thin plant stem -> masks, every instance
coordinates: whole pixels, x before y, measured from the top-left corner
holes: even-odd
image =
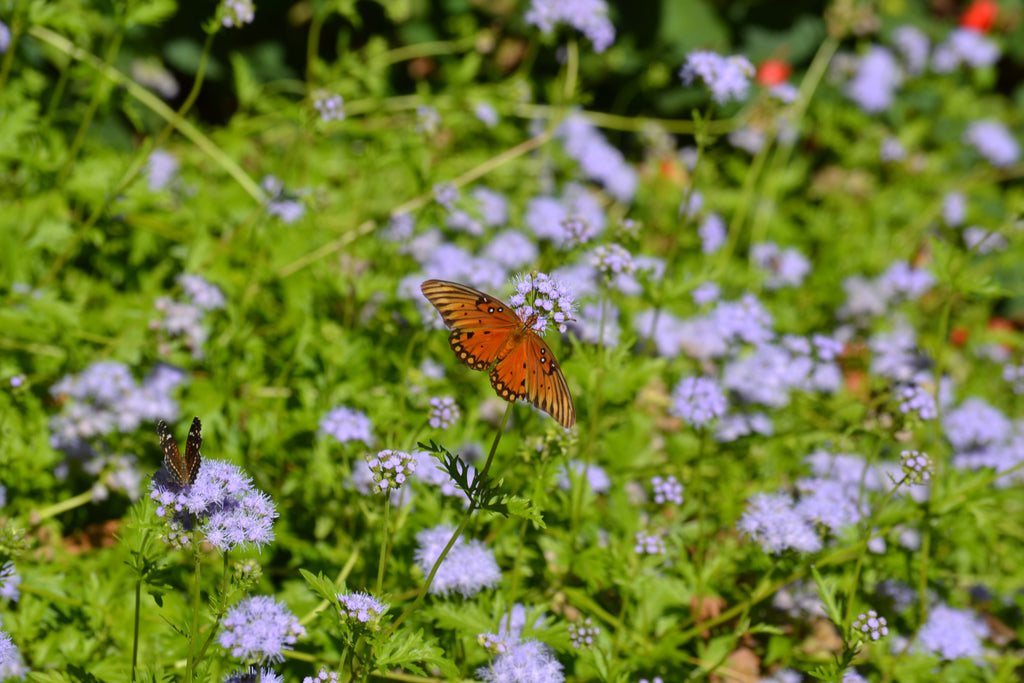
[[[419,604],[427,593],[430,586],[441,564],[467,526],[473,514],[479,507],[481,503],[481,497],[485,489],[487,477],[503,433],[511,415],[514,403],[509,402],[502,420],[499,426],[486,461],[484,467],[480,470],[471,487],[470,503],[465,512],[459,525],[438,557],[424,583],[413,602],[405,609],[386,631],[385,636],[390,636],[397,628]]]

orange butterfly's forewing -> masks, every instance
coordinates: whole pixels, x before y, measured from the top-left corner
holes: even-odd
[[[438,280],[427,280],[420,285],[424,296],[435,306],[450,329],[449,342],[458,359],[473,369],[483,370],[491,367],[490,380],[499,397],[509,401],[525,400],[549,414],[564,427],[571,428],[575,423],[575,410],[566,382],[549,347],[519,316],[500,300],[461,284]]]

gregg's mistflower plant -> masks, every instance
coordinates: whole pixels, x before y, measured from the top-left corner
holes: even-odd
[[[481,542],[476,540],[468,541],[459,538],[441,564],[429,589],[429,593],[444,595],[458,593],[465,597],[469,597],[483,589],[497,584],[501,579],[501,573],[493,553]],[[452,527],[444,525],[420,531],[416,536],[418,546],[415,555],[416,561],[425,577],[429,574],[454,531]]]
[[[665,477],[657,475],[651,478],[651,483],[654,496],[654,501],[658,504],[664,504],[669,503],[675,505],[681,505],[683,502],[683,486],[672,474]]]
[[[857,618],[852,625],[854,632],[866,639],[876,641],[883,637],[888,635],[889,631],[885,617],[879,617],[875,610],[869,610],[868,612],[859,614]]]
[[[903,471],[908,477],[910,482],[917,484],[923,483],[929,480],[933,469],[933,463],[930,457],[924,452],[913,450],[905,450],[900,453],[903,464]]]
[[[515,292],[510,299],[510,304],[517,315],[524,321],[533,320],[532,329],[542,336],[546,332],[549,324],[554,324],[563,335],[567,330],[575,304],[572,294],[565,285],[544,273],[532,273],[517,276],[514,281]]]
[[[374,630],[379,629],[380,619],[389,609],[388,605],[365,593],[359,592],[344,594],[337,594],[337,598],[348,618]]]
[[[432,428],[445,430],[452,426],[459,418],[461,414],[458,406],[453,397],[432,397],[430,400],[431,411],[428,423]]]
[[[565,680],[562,666],[555,657],[553,651],[541,642],[533,640],[529,640],[510,645],[504,654],[500,654],[491,665],[477,670],[477,677],[488,683],[560,683]]]
[[[963,137],[963,141],[975,147],[979,154],[990,162],[993,166],[1002,167],[1013,165],[1019,161],[1021,156],[1019,144],[1009,129],[1002,122],[995,120],[981,120],[970,123]]]
[[[615,29],[608,17],[608,8],[605,0],[531,0],[530,7],[525,16],[526,22],[537,27],[545,34],[553,32],[557,24],[563,23],[583,33],[591,42],[595,52],[602,53],[615,41]]]
[[[670,414],[682,418],[686,423],[696,427],[702,427],[707,425],[716,418],[724,414],[728,407],[728,401],[723,391],[715,380],[704,377],[683,377],[676,386],[672,393],[673,402],[669,409]]]
[[[367,456],[367,462],[375,480],[374,489],[375,493],[387,493],[401,488],[408,478],[417,469],[418,459],[411,454],[395,450],[387,449],[379,452],[374,456]]]
[[[230,651],[231,655],[249,663],[260,663],[268,661],[284,661],[283,651],[292,649],[298,638],[305,635],[305,629],[284,602],[277,601],[271,596],[252,596],[242,600],[229,610],[221,621],[220,645]]]
[[[688,55],[679,75],[685,85],[692,85],[700,80],[710,91],[713,99],[720,104],[725,104],[731,101],[741,101],[746,98],[751,80],[756,73],[755,67],[745,56],[737,55],[726,57],[708,50],[697,50]]]
[[[316,110],[320,115],[321,121],[328,122],[335,120],[344,120],[345,116],[343,107],[344,101],[340,95],[327,93],[319,90],[315,95],[313,105]]]
[[[320,433],[330,436],[343,444],[355,441],[359,441],[368,446],[373,444],[372,425],[368,417],[363,412],[343,406],[339,406],[330,410],[321,420],[319,426]]]
[[[222,0],[221,7],[221,22],[224,27],[228,28],[239,27],[253,22],[255,13],[255,6],[252,0]]]
[[[573,648],[578,649],[588,649],[593,647],[596,638],[600,633],[600,628],[593,625],[592,619],[588,617],[581,622],[570,624],[568,628],[571,641]]]

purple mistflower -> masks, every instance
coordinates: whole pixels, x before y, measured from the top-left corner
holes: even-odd
[[[965,222],[967,210],[967,199],[963,193],[957,191],[953,191],[946,194],[943,200],[942,211],[943,219],[946,225],[950,227],[959,227]]]
[[[1001,55],[999,46],[979,32],[964,28],[955,28],[949,35],[945,41],[937,46],[932,56],[932,69],[937,73],[950,73],[963,64],[976,68],[991,66],[997,62]]]
[[[416,132],[425,134],[432,135],[440,129],[441,121],[441,117],[436,108],[428,105],[419,105],[416,110]]]
[[[949,660],[980,657],[984,654],[982,639],[989,637],[989,630],[985,622],[974,611],[957,609],[944,605],[938,605],[931,610],[924,625],[919,629],[916,640],[916,650],[936,655],[943,659]]]
[[[17,602],[20,596],[19,586],[21,582],[22,578],[17,572],[15,566],[12,561],[6,561],[0,568],[0,598],[13,602]]]
[[[696,427],[703,427],[726,412],[728,405],[728,401],[720,386],[715,380],[704,377],[691,377],[683,377],[673,391],[673,402],[669,410],[670,414],[682,418],[686,423]]]
[[[389,605],[364,592],[352,592],[354,593],[338,594],[336,596],[348,618],[370,626],[374,628],[379,628],[379,622],[382,615],[388,611]]]
[[[581,622],[569,624],[568,629],[572,646],[575,649],[589,649],[593,647],[595,642],[596,637],[600,634],[600,628],[593,625],[592,619],[588,617]]]
[[[635,539],[634,552],[638,555],[663,555],[666,551],[666,545],[664,539],[660,536],[656,534],[648,534],[642,531],[635,534]]]
[[[560,23],[568,25],[584,34],[593,44],[595,52],[602,53],[615,41],[615,29],[608,17],[608,8],[605,0],[532,0],[525,17],[526,22],[537,27],[543,34],[549,34],[554,31],[556,25]]]
[[[882,162],[895,162],[904,160],[906,157],[906,151],[902,143],[898,138],[891,136],[886,136],[883,140],[880,146],[879,157]]]
[[[637,269],[632,257],[628,250],[618,244],[611,244],[598,246],[591,255],[591,263],[607,278],[622,274],[632,274]]]
[[[315,94],[314,99],[314,107],[320,115],[322,122],[329,122],[335,120],[344,120],[345,114],[343,109],[344,101],[340,95],[320,91]]]
[[[747,97],[751,78],[755,75],[756,71],[753,65],[745,56],[737,55],[726,57],[708,50],[696,50],[687,55],[686,61],[679,73],[684,85],[691,85],[698,81],[702,82],[710,91],[714,100],[721,105],[732,101],[741,101]]]
[[[163,149],[155,149],[148,158],[146,165],[146,172],[149,191],[158,192],[168,186],[175,177],[180,165],[176,157]]]
[[[759,543],[764,551],[779,554],[788,549],[792,549],[801,552],[818,552],[822,546],[821,540],[809,522],[794,509],[791,497],[785,494],[770,495],[758,492],[749,500],[747,509],[737,523],[737,527],[742,534]]]
[[[431,410],[428,422],[431,428],[445,430],[452,426],[459,418],[461,414],[459,409],[453,397],[431,397],[430,402]]]
[[[572,486],[570,473],[576,477],[584,477],[591,491],[598,494],[607,493],[611,488],[611,479],[603,468],[594,463],[587,464],[580,460],[572,459],[562,464],[559,469],[558,476],[558,487],[564,491],[570,491]]]
[[[367,462],[375,483],[373,487],[375,493],[387,493],[401,488],[416,468],[418,463],[417,458],[408,453],[390,449],[380,450],[376,455],[367,456]]]
[[[254,22],[255,6],[252,0],[222,0],[221,7],[222,14],[221,21],[222,25],[227,28],[239,27]]]
[[[658,504],[665,504],[682,505],[683,501],[683,486],[672,474],[664,478],[658,475],[654,475],[651,479],[654,501]]]
[[[557,134],[563,141],[565,150],[569,157],[578,163],[583,173],[586,177],[601,183],[611,195],[621,202],[630,202],[635,195],[639,180],[636,170],[628,164],[620,151],[610,144],[593,124],[584,115],[574,112],[567,117],[559,127]]]
[[[468,541],[459,538],[440,566],[429,589],[430,594],[447,595],[451,593],[458,593],[465,597],[469,597],[483,589],[497,585],[501,579],[501,573],[493,553],[481,542],[476,540]],[[415,560],[425,576],[429,574],[454,531],[452,527],[445,524],[418,532],[416,536],[418,545],[415,555]]]
[[[765,287],[772,290],[790,286],[799,286],[810,270],[810,262],[795,248],[782,249],[770,241],[751,246],[751,259],[762,269],[768,272],[769,276],[765,283]]]
[[[211,283],[201,276],[196,274],[180,274],[177,279],[185,293],[194,305],[205,311],[219,310],[225,308],[226,300],[223,293],[219,287]]]
[[[859,614],[856,620],[851,624],[854,631],[873,641],[876,641],[883,637],[888,635],[889,631],[887,624],[887,620],[883,617],[879,617],[875,610],[869,610],[868,612]]]
[[[509,229],[498,233],[489,241],[483,252],[484,257],[508,269],[516,269],[528,266],[535,262],[539,254],[539,250],[535,242],[522,233],[516,230]]]
[[[976,447],[986,446],[1004,441],[1011,433],[1012,425],[1010,421],[1001,411],[979,398],[972,397],[967,399],[958,407],[946,412],[942,421],[943,430],[947,438],[957,451],[966,451]]]
[[[962,236],[963,240],[966,247],[980,254],[984,254],[1004,251],[1008,246],[1008,242],[1005,237],[996,231],[978,226],[969,226],[963,229]]]
[[[517,315],[523,320],[528,321],[533,319],[532,329],[542,336],[547,330],[549,324],[553,324],[563,335],[567,330],[575,304],[572,294],[565,285],[546,274],[534,272],[535,273],[517,275],[514,279],[514,293],[510,299],[510,304]]]
[[[891,105],[897,89],[901,83],[903,78],[898,62],[890,50],[877,45],[872,45],[866,54],[859,59],[857,73],[846,85],[845,94],[867,113],[876,113],[888,109]]]
[[[715,437],[718,442],[731,442],[748,435],[755,434],[770,436],[774,433],[774,428],[770,417],[764,413],[756,412],[752,413],[731,413],[721,416],[716,427]]]
[[[721,294],[721,289],[717,283],[711,282],[704,282],[693,289],[691,296],[695,304],[702,306],[717,301]]]
[[[323,666],[315,677],[305,676],[302,683],[339,683],[339,674],[335,671],[331,671],[324,667]]]
[[[1011,132],[1002,122],[992,119],[975,121],[968,125],[963,137],[964,142],[975,147],[979,154],[990,162],[995,167],[1005,167],[1017,163],[1020,159],[1020,146]]]
[[[0,630],[0,680],[6,681],[13,678],[24,679],[29,670],[25,665],[19,650],[8,633]]]
[[[900,392],[903,398],[899,407],[900,411],[905,414],[912,413],[917,413],[922,420],[931,420],[937,417],[937,408],[935,400],[932,394],[923,387],[919,385],[913,385],[908,387],[904,387]]]
[[[933,463],[930,457],[926,453],[915,450],[905,450],[900,453],[903,464],[903,470],[911,483],[918,484],[923,483],[929,480],[933,469]]]
[[[903,59],[904,66],[908,74],[912,76],[920,75],[926,69],[930,48],[930,40],[924,32],[914,26],[907,25],[897,28],[892,35],[892,43]]]
[[[268,668],[259,668],[251,665],[247,670],[233,672],[225,676],[222,683],[283,683],[285,678]]]
[[[487,667],[483,667],[477,670],[477,676],[487,683],[560,683],[565,680],[562,666],[555,657],[551,649],[539,641],[527,640],[510,646],[507,652],[501,654]]]
[[[371,445],[374,440],[372,434],[372,426],[368,417],[360,411],[343,406],[339,406],[330,410],[320,421],[319,431],[332,437],[344,444],[354,441],[360,441],[366,445]]]
[[[292,649],[298,638],[305,635],[306,631],[284,602],[277,601],[271,596],[251,596],[240,601],[228,611],[221,621],[222,632],[219,637],[219,644],[230,652],[232,656],[248,662],[283,661],[283,651]]]

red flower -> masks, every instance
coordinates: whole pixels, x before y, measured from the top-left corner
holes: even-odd
[[[769,59],[761,63],[758,68],[756,79],[761,85],[768,86],[773,86],[787,81],[792,72],[792,67],[787,63],[781,60]]]
[[[999,7],[998,3],[993,0],[975,0],[964,12],[961,16],[960,23],[962,27],[985,33],[991,29],[997,16]]]

